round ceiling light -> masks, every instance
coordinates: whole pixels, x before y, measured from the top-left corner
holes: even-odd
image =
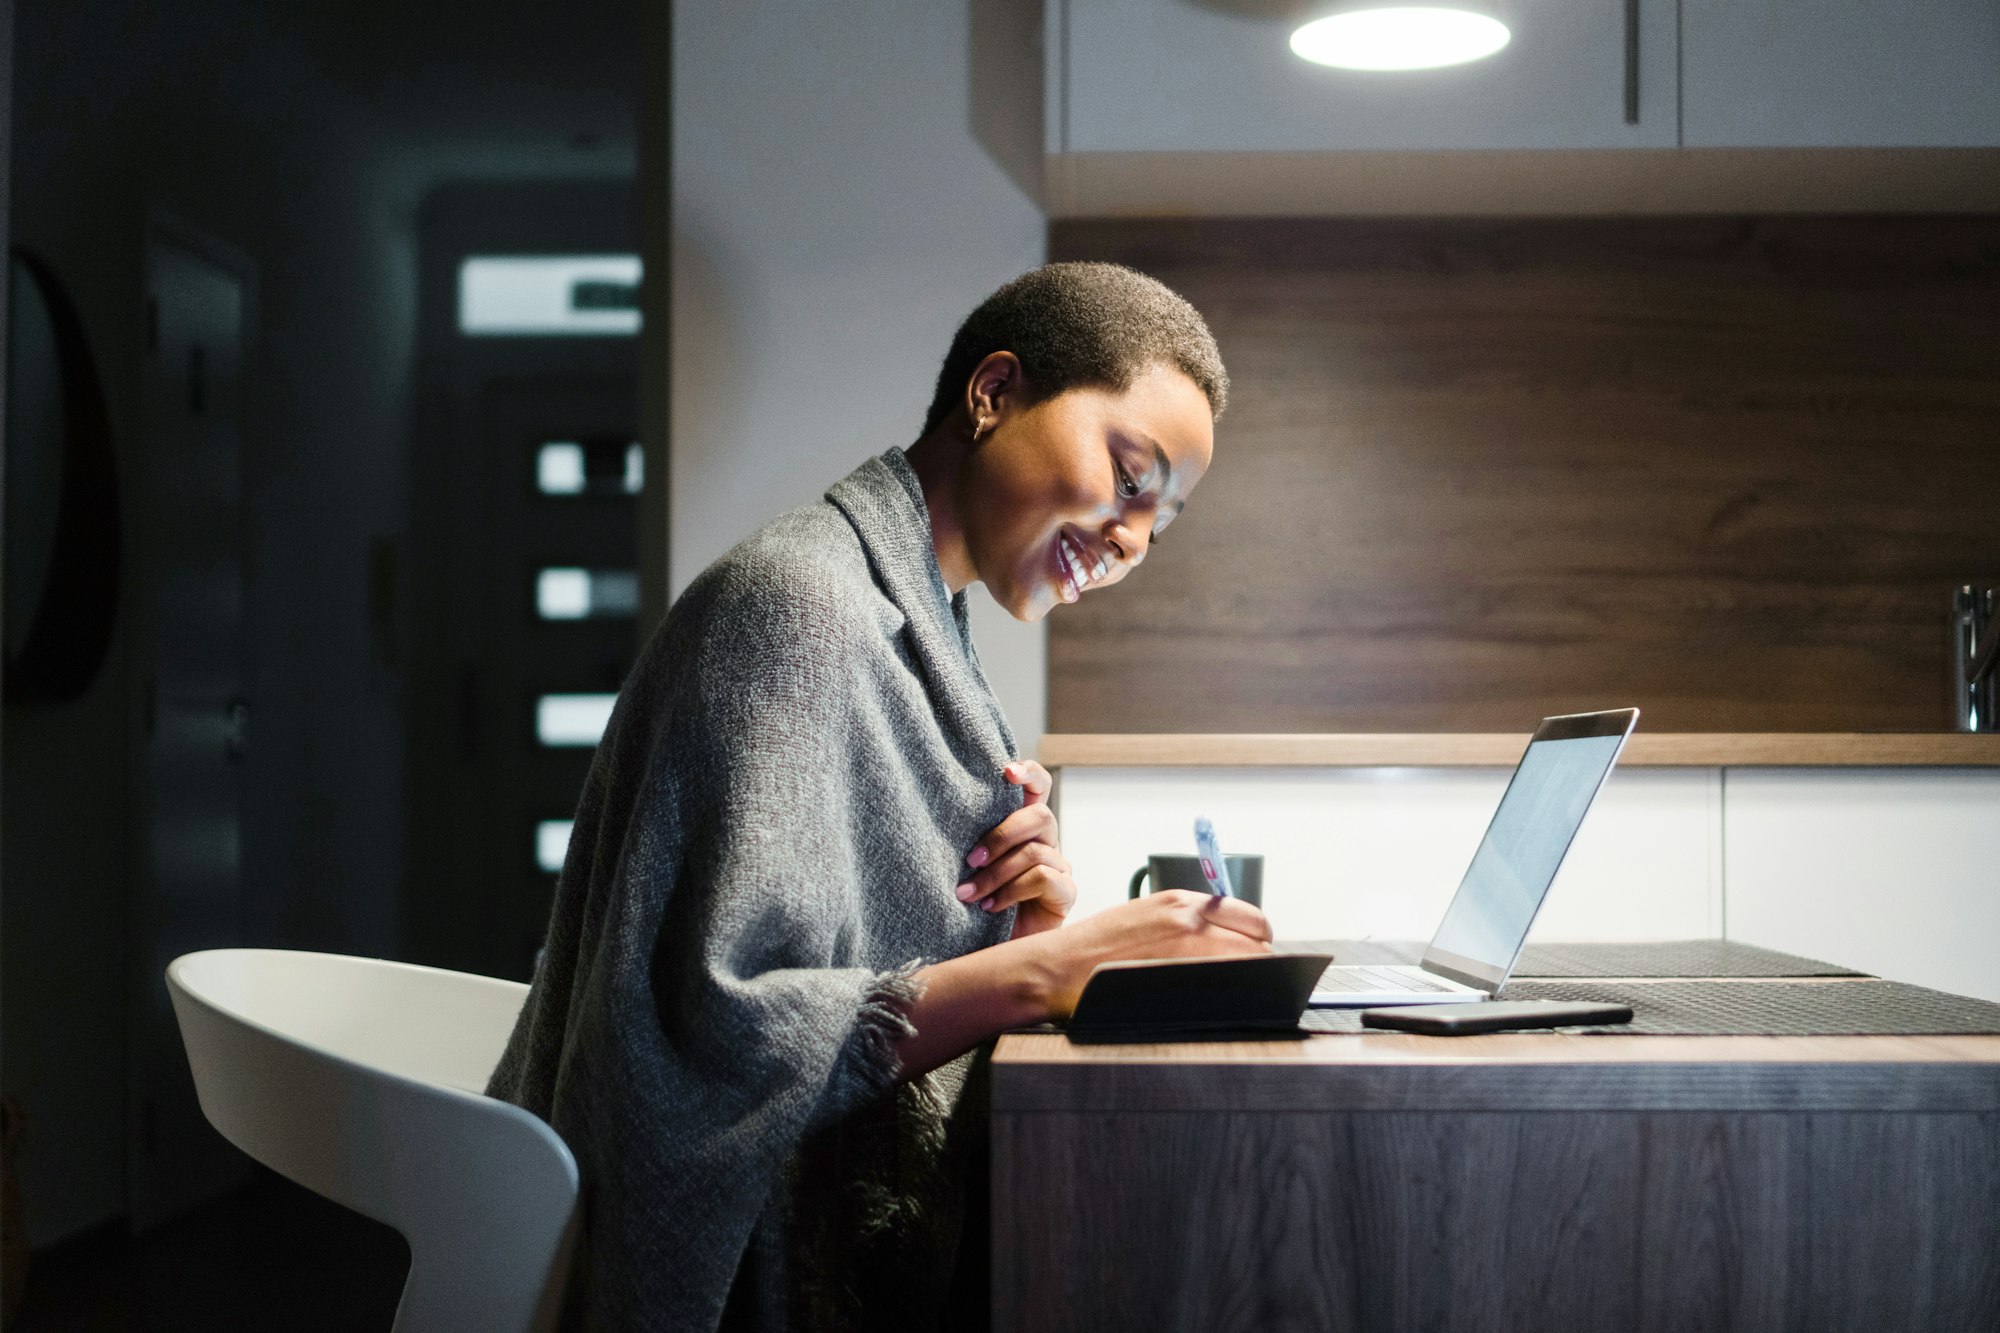
[[[1473,61],[1493,54],[1507,45],[1511,35],[1506,25],[1490,16],[1462,9],[1441,7],[1391,6],[1347,11],[1304,24],[1291,36],[1291,49],[1302,58],[1318,64],[1356,70],[1405,70],[1435,68]]]

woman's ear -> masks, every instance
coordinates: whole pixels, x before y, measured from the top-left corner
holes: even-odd
[[[975,442],[996,424],[1004,404],[1018,398],[1025,383],[1019,359],[1009,351],[998,351],[988,355],[976,366],[968,380],[965,406]]]

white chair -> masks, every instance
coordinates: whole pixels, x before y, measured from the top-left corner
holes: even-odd
[[[442,1333],[447,1330],[517,1333],[554,1328],[578,1223],[578,1172],[569,1149],[546,1123],[518,1107],[481,1095],[529,989],[519,983],[380,960],[283,950],[223,949],[184,955],[168,966],[167,980],[203,1113],[229,1141],[282,1176],[401,1232],[411,1251],[411,1266],[394,1325],[396,1333]]]

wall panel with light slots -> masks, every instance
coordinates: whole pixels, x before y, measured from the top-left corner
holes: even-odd
[[[528,978],[543,940],[577,802],[615,698],[638,648],[638,503],[649,479],[637,437],[637,292],[642,266],[632,244],[628,190],[566,184],[448,187],[426,204],[421,269],[420,427],[412,462],[410,648],[406,684],[404,891],[401,956],[410,961],[514,979]]]

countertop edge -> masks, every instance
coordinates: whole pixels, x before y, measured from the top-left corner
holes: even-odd
[[[2000,1112],[2000,1036],[1914,1037],[1696,1037],[1509,1034],[1448,1040],[1383,1034],[1312,1037],[1301,1043],[1227,1043],[1077,1048],[1057,1034],[1003,1036],[994,1055],[992,1102],[995,1114],[1100,1113],[1123,1111],[1395,1111],[1658,1110]]]
[[[1348,734],[1115,734],[1053,733],[1040,737],[1038,759],[1052,770],[1067,767],[1406,767],[1512,766],[1525,748],[1527,735],[1498,733]],[[1628,743],[1621,765],[1654,767],[2000,767],[2000,734],[1939,733],[1636,733]]]

